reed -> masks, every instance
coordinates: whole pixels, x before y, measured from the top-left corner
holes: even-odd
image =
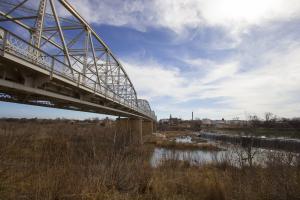
[[[300,157],[296,155],[269,155],[266,166],[246,165],[239,167],[234,166],[225,160],[210,164],[192,165],[175,157],[165,160],[156,168],[152,168],[149,161],[153,152],[153,145],[140,145],[137,136],[119,130],[115,127],[106,128],[96,123],[85,123],[77,122],[73,123],[59,120],[38,122],[38,121],[2,121],[0,123],[0,199],[6,200],[15,199],[108,199],[120,200],[135,199],[144,200],[186,199],[209,200],[236,199],[240,200],[269,199],[278,199],[287,200],[300,198]]]

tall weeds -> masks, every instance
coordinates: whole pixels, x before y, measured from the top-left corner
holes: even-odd
[[[151,169],[148,163],[147,156],[151,153],[145,148],[140,148],[138,141],[128,137],[129,133],[123,132],[114,128],[107,129],[95,124],[80,125],[65,123],[47,123],[43,124],[35,123],[20,123],[16,122],[12,123],[2,122],[0,126],[0,199],[63,199],[68,198],[72,199],[91,198],[96,198],[99,196],[114,193],[129,193],[135,195],[146,191],[150,176]]]
[[[265,166],[244,164],[238,167],[234,165],[225,156],[220,163],[217,160],[210,164],[192,165],[188,162],[182,161],[176,156],[166,159],[156,168],[151,167],[149,162],[153,151],[153,145],[140,145],[139,137],[121,130],[116,127],[106,128],[94,123],[73,123],[58,121],[36,122],[0,121],[0,200],[19,199],[109,199],[121,200],[138,199],[169,200],[182,199],[212,200],[233,199],[249,200],[260,199],[280,199],[285,200],[300,199],[300,157],[293,154],[270,154],[267,158]]]

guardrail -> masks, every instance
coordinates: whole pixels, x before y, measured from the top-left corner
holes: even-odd
[[[51,77],[54,74],[58,76],[62,77],[71,81],[79,86],[88,88],[88,89],[122,105],[132,109],[144,115],[156,120],[156,117],[153,111],[149,110],[145,110],[137,106],[139,103],[132,101],[128,101],[127,99],[123,98],[116,93],[110,88],[109,88],[104,85],[99,84],[94,80],[86,76],[74,69],[70,69],[70,66],[67,65],[53,56],[50,55],[42,50],[37,48],[23,39],[12,33],[7,30],[0,27],[0,49],[2,54],[7,53],[12,54],[35,65],[40,67],[43,69],[48,71]]]

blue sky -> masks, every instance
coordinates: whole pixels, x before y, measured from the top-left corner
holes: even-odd
[[[148,99],[159,118],[164,118],[170,115],[189,119],[193,110],[196,117],[218,119],[222,118],[229,119],[236,117],[244,118],[251,113],[261,116],[267,111],[283,117],[296,117],[300,115],[300,4],[298,0],[155,0],[104,0],[100,1],[92,0],[68,0],[94,28],[124,65],[140,97]],[[93,114],[4,103],[0,103],[1,116],[57,117],[84,118],[98,116]]]

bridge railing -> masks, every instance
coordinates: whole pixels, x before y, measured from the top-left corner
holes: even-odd
[[[105,98],[109,98],[114,101],[120,104],[130,108],[151,118],[155,120],[155,114],[151,110],[147,112],[143,109],[138,107],[131,102],[124,98],[123,98],[109,88],[103,85],[97,84],[97,81],[92,79],[73,69],[70,69],[68,65],[53,56],[34,46],[23,39],[12,33],[0,27],[0,45],[1,53],[7,52],[42,68],[48,71],[51,75],[55,74],[56,75],[61,76],[73,82],[77,83],[78,86],[85,87],[95,92],[105,96]]]

